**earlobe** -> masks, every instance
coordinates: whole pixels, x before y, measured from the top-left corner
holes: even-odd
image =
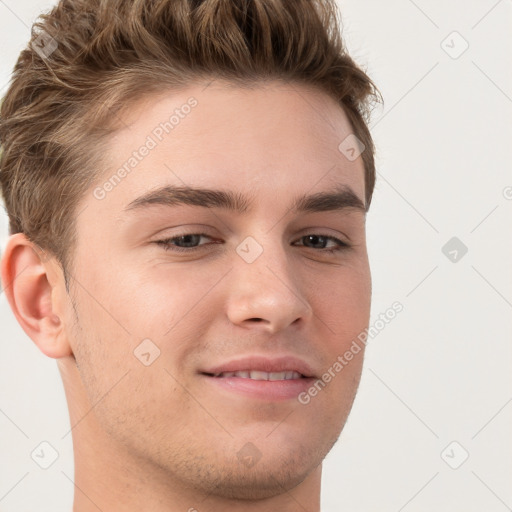
[[[51,284],[49,279],[48,272],[55,264],[52,259],[44,258],[41,251],[20,232],[9,237],[1,262],[1,275],[3,288],[11,308],[18,322],[25,332],[45,355],[54,358],[61,358],[72,354],[72,350],[66,335],[63,322],[64,314],[63,305],[57,303],[56,297],[63,295],[56,292],[59,286],[64,286],[63,279],[56,280]]]

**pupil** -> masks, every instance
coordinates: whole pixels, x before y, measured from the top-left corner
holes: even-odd
[[[187,247],[194,246],[199,242],[199,239],[200,235],[193,235],[192,234],[188,235],[180,236],[178,240],[181,240],[182,244],[180,245],[183,245]]]
[[[312,242],[312,245],[317,245],[319,242],[322,247],[320,248],[325,248],[325,243],[326,239],[324,237],[316,235],[309,235],[305,237],[307,240]],[[320,242],[318,241],[321,240]]]

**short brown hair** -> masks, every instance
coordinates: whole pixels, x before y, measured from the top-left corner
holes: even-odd
[[[14,69],[11,83],[0,108],[0,184],[9,219],[9,234],[22,232],[37,246],[55,256],[65,272],[72,262],[72,250],[76,241],[75,223],[78,203],[101,172],[101,145],[119,124],[119,115],[133,101],[147,94],[185,87],[195,82],[222,78],[241,86],[253,85],[259,80],[275,79],[313,86],[329,94],[344,108],[356,136],[365,146],[362,156],[365,169],[365,202],[369,209],[375,182],[374,145],[367,125],[373,103],[381,100],[380,93],[367,75],[346,52],[339,29],[339,13],[334,0],[62,0],[49,13],[41,15],[33,26],[30,42],[20,54]]]

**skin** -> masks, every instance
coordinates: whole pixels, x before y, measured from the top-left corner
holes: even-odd
[[[57,359],[67,395],[75,460],[75,512],[122,511],[319,511],[322,461],[337,440],[348,417],[360,379],[363,349],[305,406],[296,399],[274,401],[247,397],[215,388],[197,370],[243,355],[292,353],[308,361],[320,377],[370,323],[371,280],[366,243],[364,212],[352,209],[298,214],[289,209],[295,196],[332,190],[335,185],[347,185],[364,201],[364,171],[361,157],[350,162],[337,147],[352,131],[344,111],[325,93],[301,85],[270,82],[248,90],[217,81],[137,101],[124,115],[124,126],[110,138],[100,185],[108,179],[146,139],[153,129],[193,95],[199,104],[101,201],[90,190],[77,206],[77,245],[68,295],[60,267],[53,258],[41,259],[39,250],[21,234],[11,235],[1,264],[8,300],[20,325],[45,355]],[[171,206],[156,205],[128,213],[122,210],[139,195],[157,187],[170,184],[228,190],[251,197],[251,208],[245,213],[187,205]],[[197,252],[175,253],[153,242],[181,235],[183,231],[207,234]],[[314,234],[332,236],[351,244],[350,248],[328,254],[318,241],[308,246],[303,237]],[[132,352],[147,337],[160,349],[160,356],[147,367]],[[236,247],[250,235],[264,250],[254,262],[248,263],[237,254]],[[250,441],[262,456],[251,468],[241,463],[236,454]],[[324,240],[328,249],[337,243]]]

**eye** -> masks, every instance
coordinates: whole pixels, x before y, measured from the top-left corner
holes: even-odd
[[[309,248],[318,249],[324,252],[334,252],[346,249],[350,247],[350,245],[346,243],[335,237],[327,235],[319,234],[309,234],[300,238],[303,242],[302,244],[298,244]],[[330,241],[335,245],[328,248],[327,245]]]
[[[211,237],[203,233],[191,233],[189,234],[184,234],[163,240],[154,241],[155,243],[161,246],[166,250],[178,252],[191,252],[195,250],[199,249],[206,244],[198,245],[202,238],[213,240]],[[219,243],[218,241],[213,243]]]
[[[222,241],[214,241],[210,244],[200,244],[201,239],[206,239],[213,240],[213,238],[203,233],[186,233],[162,240],[155,241],[156,244],[163,247],[165,251],[182,252],[193,252],[199,250],[206,245],[209,245],[222,243]],[[305,247],[319,250],[319,252],[324,252],[333,253],[341,250],[348,249],[350,245],[335,237],[329,235],[317,234],[308,234],[300,238],[303,244],[293,244]],[[328,247],[328,243],[335,244]]]

